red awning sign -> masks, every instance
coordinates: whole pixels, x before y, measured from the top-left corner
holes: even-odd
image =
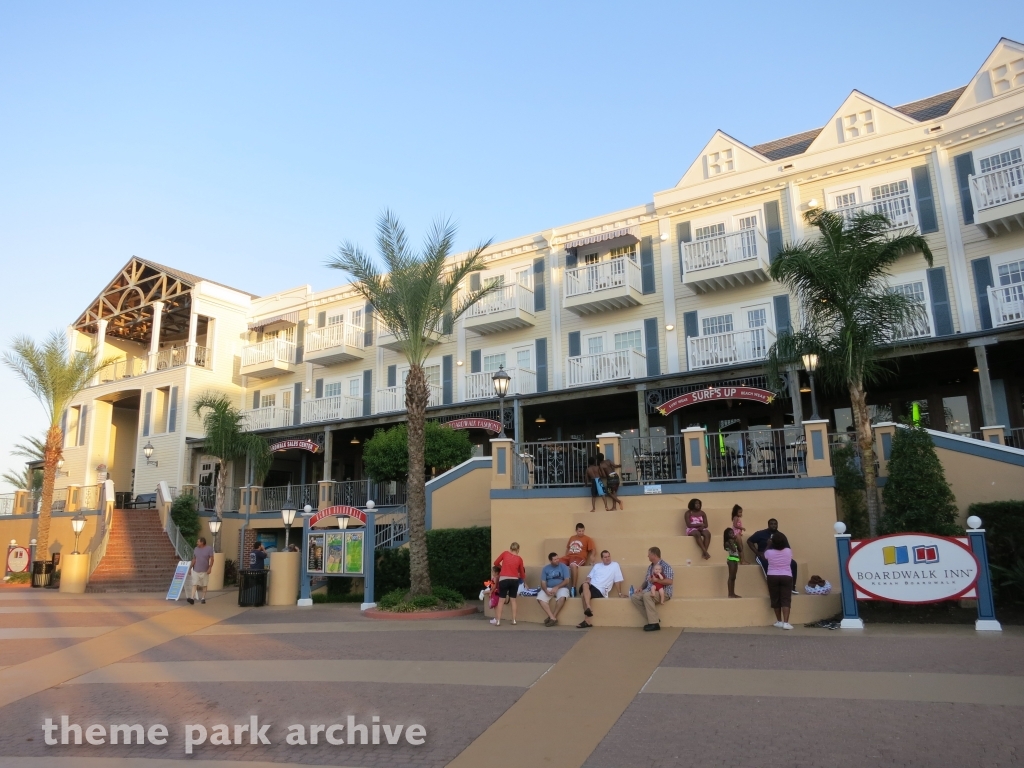
[[[453,429],[483,429],[495,433],[501,432],[501,424],[496,420],[481,418],[460,418],[446,423],[445,425]]]
[[[336,505],[317,511],[309,520],[309,527],[312,528],[316,523],[329,517],[347,516],[364,524],[366,523],[366,516],[364,511],[354,507],[343,505]]]
[[[270,445],[271,452],[278,452],[293,449],[305,450],[314,453],[318,453],[320,449],[319,445],[312,441],[301,439],[286,439]]]
[[[710,387],[705,389],[696,390],[676,397],[664,403],[658,410],[662,415],[667,415],[681,408],[703,402],[734,399],[754,401],[766,404],[772,403],[775,397],[772,392],[758,388],[746,387]]]

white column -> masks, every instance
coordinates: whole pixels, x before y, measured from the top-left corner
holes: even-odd
[[[664,320],[666,345],[666,357],[667,373],[675,373],[680,371],[675,293],[675,277],[677,273],[677,263],[676,254],[678,245],[674,244],[670,221],[667,217],[659,220],[660,240],[659,244],[661,264]],[[666,330],[669,325],[673,330]]]
[[[195,361],[195,355],[196,343],[198,320],[198,316],[193,308],[190,314],[186,352],[186,365],[192,365]]]
[[[457,345],[455,367],[453,374],[453,384],[455,388],[453,395],[453,402],[465,402],[467,393],[465,372],[467,368],[467,334],[463,317],[459,318],[456,327],[456,341]]]
[[[152,372],[156,370],[160,333],[164,304],[161,300],[153,303],[153,318],[151,332],[151,338],[148,363],[148,372]]]
[[[101,364],[105,357],[105,338],[108,321],[104,319],[97,320],[97,331],[95,339],[95,345],[94,356],[97,365]],[[99,375],[98,371],[94,383],[99,383]]]
[[[804,236],[803,221],[799,207],[799,193],[794,182],[790,181],[786,183],[785,193],[786,201],[786,212],[790,233],[790,242],[796,242],[803,240]]]
[[[949,156],[947,151],[937,147],[935,152],[930,155],[930,164],[937,181],[937,192],[942,218],[942,228],[945,238],[950,266],[951,279],[956,301],[961,333],[979,330],[975,322],[974,303],[971,295],[964,246],[962,241],[959,218],[956,205],[956,192],[949,166]]]
[[[561,295],[563,272],[558,263],[558,256],[559,250],[552,245],[554,234],[553,230],[546,238],[549,246],[548,261],[551,277],[550,283],[549,310],[551,314],[551,342],[549,346],[549,390],[558,390],[563,388],[563,373],[565,362],[563,355],[561,328],[562,300]]]

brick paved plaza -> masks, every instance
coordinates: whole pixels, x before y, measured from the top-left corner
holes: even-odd
[[[1014,766],[1024,762],[1020,723],[1024,714],[1024,631],[1010,626],[1000,634],[977,634],[969,627],[876,625],[858,633],[799,628],[790,633],[767,629],[642,632],[628,629],[544,628],[535,624],[492,626],[481,615],[452,620],[389,622],[364,619],[353,605],[318,605],[311,608],[238,608],[233,593],[224,593],[203,606],[168,603],[158,595],[63,595],[45,590],[0,589],[0,766],[161,766],[187,760],[199,765],[486,766],[829,766]],[[425,744],[337,745],[285,744],[288,724],[346,724],[349,714],[369,726],[375,714],[383,724],[424,725]],[[168,744],[45,745],[42,724],[49,717],[59,724],[62,714],[76,724],[166,724]],[[200,745],[185,755],[185,724],[245,724],[255,714],[272,744]]]

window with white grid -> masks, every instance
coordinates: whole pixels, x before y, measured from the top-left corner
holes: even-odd
[[[506,357],[505,353],[484,355],[483,360],[483,371],[492,373],[498,370],[500,366],[504,366],[506,362]]]
[[[584,264],[588,265],[595,264],[599,262],[599,254],[595,252],[596,253],[585,254],[583,258]]]
[[[280,339],[289,342],[294,342],[295,332],[294,326],[290,326],[285,328],[268,331],[264,331],[264,340]]]
[[[363,308],[349,310],[349,321],[351,325],[357,328],[363,327]]]
[[[424,369],[426,380],[428,385],[439,386],[441,385],[441,365],[433,365],[431,366],[425,366]]]
[[[615,350],[634,349],[638,351],[642,351],[642,334],[640,330],[633,330],[614,334],[614,340]]]
[[[292,394],[291,390],[284,390],[281,394],[282,404],[282,408],[286,409],[286,410],[291,408],[291,396]]]
[[[998,267],[999,280],[1001,286],[1017,284],[1024,282],[1024,261],[1018,261],[1002,265]]]
[[[756,229],[757,225],[757,218],[756,214],[740,217],[738,224],[741,231],[743,230]]]
[[[603,336],[598,335],[596,336],[592,336],[587,339],[588,354],[592,355],[603,353]]]
[[[359,397],[361,393],[361,378],[350,378],[348,381],[348,395],[352,397]]]
[[[979,164],[981,173],[986,173],[1014,165],[1022,163],[1022,156],[1021,149],[1017,148],[981,159]]]
[[[725,235],[725,223],[719,223],[696,228],[694,236],[696,240],[703,240]]]
[[[875,132],[875,125],[872,110],[868,109],[844,116],[842,117],[843,140],[846,141],[872,134]]]
[[[895,197],[904,196],[909,194],[909,186],[907,180],[902,180],[897,182],[879,185],[871,188],[873,200],[881,200]]]
[[[904,296],[913,302],[924,305],[925,297],[922,280],[896,285],[892,287],[893,292]]]
[[[748,322],[748,328],[756,328],[765,327],[767,324],[767,313],[765,308],[760,308],[747,311]]]
[[[730,313],[717,316],[708,317],[702,319],[702,335],[707,336],[730,332],[733,332],[733,315]]]
[[[274,407],[276,404],[276,394],[262,394],[260,400],[260,407],[263,408]]]
[[[516,352],[516,364],[518,368],[532,370],[532,357],[530,349],[523,349]]]
[[[636,244],[630,245],[612,249],[610,255],[612,259],[626,257],[635,262],[637,258]]]
[[[835,208],[845,208],[857,205],[857,195],[855,190],[841,193],[835,195]]]
[[[341,395],[342,391],[342,386],[341,382],[331,382],[325,383],[324,390],[324,397],[336,397]]]
[[[326,324],[329,326],[343,324],[344,320],[344,313],[339,313],[337,314],[327,316]]]

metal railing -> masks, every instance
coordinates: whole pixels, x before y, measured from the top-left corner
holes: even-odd
[[[599,451],[597,442],[592,440],[558,441],[521,443],[516,445],[513,458],[513,487],[520,488],[546,487],[586,485],[586,472],[590,458],[595,457]]]
[[[567,378],[567,386],[572,387],[621,380],[644,378],[646,374],[646,356],[635,349],[630,348],[615,351],[566,358]]]
[[[177,346],[157,351],[155,358],[154,370],[163,370],[168,368],[184,366],[187,362],[187,357],[188,348],[185,346]]]
[[[384,413],[405,410],[405,386],[399,386],[376,389],[376,406],[375,413]],[[440,406],[443,401],[443,388],[439,385],[428,384],[429,393],[428,407]]]
[[[258,430],[292,426],[294,416],[293,409],[273,406],[262,408],[245,410],[242,412],[245,419],[245,430]]]
[[[318,508],[319,486],[315,484],[285,486],[263,487],[258,510],[262,512],[267,511],[280,511],[290,496],[296,508],[300,513],[307,504],[314,510]]]
[[[757,259],[766,260],[768,256],[768,245],[764,234],[758,229],[751,228],[736,232],[682,244],[683,272],[685,273]]]
[[[683,444],[681,436],[661,436],[620,438],[620,444],[619,473],[623,483],[633,483],[646,484],[654,482],[683,481],[685,476],[685,468]]]
[[[346,323],[338,323],[313,330],[306,333],[304,347],[306,353],[317,352],[338,347],[347,346],[359,349],[364,349],[365,332],[363,328]]]
[[[565,271],[565,286],[567,298],[593,293],[615,288],[629,287],[642,292],[642,280],[640,266],[629,257],[619,257],[604,262],[582,266]]]
[[[337,396],[326,397],[303,401],[301,405],[301,417],[303,423],[338,420],[358,417],[363,415],[363,403],[362,398],[345,395],[335,395]]]
[[[468,319],[485,316],[509,310],[517,309],[532,313],[534,312],[534,291],[524,284],[514,283],[496,289],[485,296],[468,310],[464,316]]]
[[[182,535],[178,527],[169,514],[166,520],[165,530],[176,553],[179,561],[192,560],[194,549]]]
[[[101,485],[81,486],[79,493],[79,509],[83,511],[95,511],[100,509]]]
[[[1001,286],[993,286],[988,288],[989,302],[993,325],[997,327],[1024,321],[1024,282]]]
[[[891,229],[915,226],[916,219],[911,198],[909,194],[899,195],[848,206],[837,207],[833,210],[842,216],[847,224],[851,223],[856,215],[860,213],[876,213],[885,215],[891,222]]]
[[[99,381],[103,383],[136,377],[147,373],[147,361],[143,358],[131,358],[124,360],[119,360],[111,363],[103,367],[99,372]]]
[[[743,477],[790,477],[806,474],[806,445],[803,427],[789,427],[706,434],[709,479],[721,479]]]
[[[690,370],[763,360],[776,338],[775,332],[766,327],[762,327],[696,337],[692,337],[687,340],[689,363]]]
[[[493,378],[493,372],[481,372],[467,375],[465,400],[473,400],[495,398]],[[509,383],[508,396],[532,394],[536,392],[536,372],[528,369],[513,367],[505,370],[511,379]]]
[[[56,512],[63,512],[65,509],[67,501],[68,490],[66,487],[62,489],[53,489],[51,508],[51,513]]]
[[[196,346],[194,352],[194,365],[201,367],[208,367],[210,360],[211,352],[210,348],[203,346]]]
[[[397,548],[409,541],[409,519],[407,510],[404,506],[382,515],[377,515],[375,523],[375,545],[376,549]]]
[[[201,486],[186,486],[183,492],[189,494],[196,495],[198,511],[211,511],[216,509],[216,486],[199,485]],[[225,507],[224,512],[240,510],[240,488],[227,487],[225,491],[225,497],[224,501]]]
[[[241,366],[245,367],[270,363],[294,364],[296,348],[295,343],[281,339],[272,339],[243,346]]]
[[[113,491],[114,487],[112,481],[107,481],[101,486],[100,503],[102,514],[98,522],[98,533],[100,537],[97,545],[90,554],[89,573],[90,577],[99,565],[105,554],[113,524],[113,510],[116,505],[112,503],[117,496]]]
[[[405,481],[385,481],[360,480],[337,482],[334,487],[332,504],[360,507],[365,507],[367,500],[374,500],[376,507],[386,507],[404,505],[407,500],[407,486]]]
[[[1018,200],[1024,199],[1024,164],[1018,163],[987,173],[970,176],[970,191],[975,210],[979,211]]]
[[[6,516],[13,515],[14,510],[15,494],[13,493],[0,494],[0,516]]]
[[[1024,450],[1024,428],[1010,428],[1010,434],[1004,437],[1006,445]]]

